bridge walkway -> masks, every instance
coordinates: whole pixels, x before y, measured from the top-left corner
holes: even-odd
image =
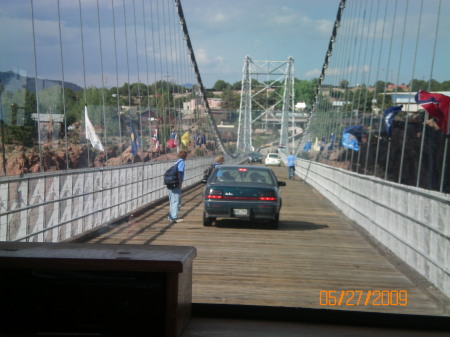
[[[280,217],[280,226],[277,231],[262,223],[250,223],[237,220],[220,220],[213,227],[203,227],[202,222],[202,184],[183,192],[181,214],[185,222],[169,224],[167,220],[168,201],[157,204],[125,221],[110,226],[85,241],[91,243],[196,246],[198,254],[193,266],[193,303],[229,304],[333,309],[441,316],[448,316],[448,299],[416,273],[408,268],[394,256],[380,248],[362,231],[313,188],[306,183],[296,180],[288,180],[286,167],[274,168],[279,180],[285,180],[288,186],[282,187],[283,205]],[[408,297],[407,303],[393,297],[406,292]],[[385,301],[376,300],[377,291],[385,291]],[[336,301],[329,297],[327,301],[326,295],[336,296]],[[355,298],[361,294],[359,304]]]

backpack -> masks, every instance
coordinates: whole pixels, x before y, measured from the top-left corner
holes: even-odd
[[[178,178],[178,160],[177,163],[176,163],[168,169],[166,171],[163,178],[164,182],[168,189],[173,189],[177,187],[179,183]]]
[[[202,180],[203,184],[204,182],[205,184],[208,179],[211,173],[214,168],[214,164],[211,164],[211,165],[207,167],[204,171],[204,174]]]

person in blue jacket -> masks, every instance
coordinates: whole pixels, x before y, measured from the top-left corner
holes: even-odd
[[[287,158],[288,173],[288,177],[289,179],[293,179],[294,178],[295,170],[295,166],[296,158],[292,152]]]
[[[172,189],[169,189],[169,204],[170,206],[168,219],[170,223],[176,223],[181,222],[184,220],[179,218],[178,219],[178,215],[181,204],[182,184],[184,179],[185,163],[188,153],[184,150],[180,150],[178,156],[179,160],[174,164],[178,166],[178,186]]]

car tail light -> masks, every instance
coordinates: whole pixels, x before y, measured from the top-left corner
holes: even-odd
[[[241,172],[247,172],[247,169],[245,168],[238,168],[238,171]]]
[[[276,201],[277,199],[275,194],[274,191],[262,191],[261,193],[260,191],[259,200],[262,201]]]
[[[223,194],[221,189],[209,189],[208,193],[205,195],[205,199],[223,199]]]

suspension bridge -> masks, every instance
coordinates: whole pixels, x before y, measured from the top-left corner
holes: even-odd
[[[200,312],[203,304],[258,306],[408,315],[411,328],[424,317],[449,318],[450,285],[450,211],[449,106],[448,27],[449,3],[439,0],[420,1],[398,0],[336,1],[336,18],[313,91],[309,95],[299,87],[293,64],[302,62],[287,55],[285,60],[260,59],[257,55],[243,55],[241,88],[226,93],[239,98],[239,105],[230,105],[225,93],[213,97],[204,85],[183,8],[190,5],[179,1],[83,1],[70,5],[56,0],[50,5],[34,0],[1,6],[9,13],[4,19],[21,49],[11,48],[3,52],[0,76],[1,165],[0,190],[0,241],[6,243],[61,243],[187,246],[197,247],[192,279],[192,300]],[[227,163],[244,163],[249,151],[273,152],[280,143],[286,147],[279,150],[283,161],[290,152],[297,156],[296,181],[287,181],[279,232],[255,224],[241,229],[233,220],[207,230],[201,226],[201,181],[204,169],[221,153]],[[166,225],[167,193],[161,175],[172,164],[180,148],[189,150],[182,209],[186,222],[172,226]],[[388,293],[388,303],[346,306],[342,304],[353,291]],[[274,168],[279,179],[287,179],[286,168]],[[344,295],[337,306],[331,290]],[[297,97],[306,102],[299,110]]]

